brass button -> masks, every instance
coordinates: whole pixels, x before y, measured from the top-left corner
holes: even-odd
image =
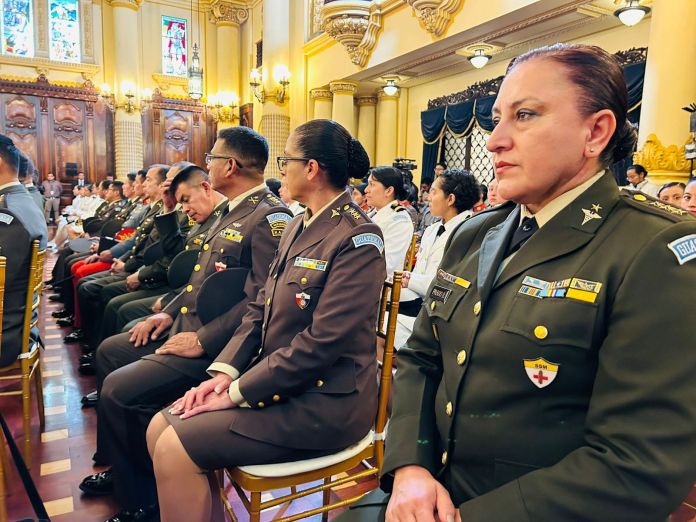
[[[447,451],[443,451],[442,455],[441,460],[442,465],[446,465],[448,460],[448,456]]]
[[[350,205],[346,204],[343,208],[343,210],[348,210],[350,207]]]
[[[185,248],[185,250],[189,250],[189,245],[186,245]]]
[[[461,366],[465,363],[467,356],[466,350],[462,350],[457,353],[456,361],[457,359],[457,364]]]
[[[534,332],[535,337],[536,337],[541,340],[545,339],[548,335],[548,330],[545,326],[541,325],[535,327]]]
[[[308,279],[306,277],[302,277],[300,281],[302,284],[306,284],[308,283]]]
[[[201,265],[200,264],[196,264],[194,267],[194,271],[200,271],[201,267]]]
[[[208,248],[210,248],[208,244],[204,244],[203,246],[203,250],[206,251],[210,249]]]
[[[224,249],[222,247],[220,250],[221,255],[222,254],[224,253]]]
[[[264,408],[265,405],[264,402],[260,402],[256,405],[260,408]]]
[[[180,313],[182,314],[186,314],[188,311],[187,307],[186,306],[182,306],[180,309]]]
[[[186,288],[187,292],[192,292],[193,288],[193,286],[189,284]]]
[[[432,301],[430,306],[431,310],[433,310],[434,311],[436,307],[436,302],[434,301]]]
[[[318,387],[322,387],[324,384],[325,383],[321,380],[317,380],[316,382],[316,386]]]
[[[267,298],[266,303],[266,304],[268,307],[271,303],[271,298],[269,298],[271,297]]]
[[[479,301],[474,305],[473,310],[474,315],[478,316],[480,314],[481,308],[481,302]]]
[[[452,402],[448,402],[446,406],[445,411],[447,416],[451,417],[453,412],[453,407]]]
[[[647,199],[647,197],[642,194],[636,194],[632,197],[637,201],[646,201]]]
[[[280,401],[280,396],[278,394],[274,394],[272,398],[274,402],[276,402]]]
[[[136,247],[134,247],[136,246],[132,247],[132,251],[136,251]]]

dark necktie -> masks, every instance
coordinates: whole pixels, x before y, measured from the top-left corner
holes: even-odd
[[[438,229],[437,234],[436,232],[436,237],[440,237],[445,231],[445,226],[442,224],[441,224]]]
[[[539,228],[534,217],[525,217],[519,227],[515,231],[504,256],[507,257],[519,250],[521,247]]]

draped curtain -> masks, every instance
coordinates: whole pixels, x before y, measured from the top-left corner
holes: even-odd
[[[423,138],[422,181],[432,181],[435,164],[442,158],[443,152],[445,131],[449,131],[454,137],[461,138],[470,135],[475,125],[488,132],[492,132],[493,126],[491,112],[496,96],[486,96],[447,106],[439,107],[421,112],[421,126]],[[629,121],[637,125],[639,120],[645,70],[645,62],[629,65],[623,68],[628,90]],[[624,163],[630,160],[630,155],[626,160],[617,163],[613,169],[617,175],[621,171],[625,181],[625,172]]]

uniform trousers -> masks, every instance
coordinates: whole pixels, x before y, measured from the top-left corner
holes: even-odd
[[[108,272],[101,272],[85,278],[79,284],[77,293],[80,312],[82,329],[85,335],[85,342],[93,347],[97,345],[96,341],[101,330],[101,320],[103,309],[101,298],[101,290],[110,284],[125,280],[129,274],[123,272],[116,274],[112,274]]]
[[[115,333],[127,331],[126,326],[134,322],[138,322],[153,314],[152,307],[160,295],[156,295],[130,301],[124,304],[118,309],[115,329]]]
[[[103,340],[121,331],[118,327],[118,313],[121,307],[132,301],[138,300],[144,298],[157,297],[168,292],[169,288],[165,286],[151,289],[142,288],[132,291],[127,290],[125,281],[117,281],[103,287],[100,293],[101,302],[104,310],[103,312],[99,334],[93,345],[97,345]]]

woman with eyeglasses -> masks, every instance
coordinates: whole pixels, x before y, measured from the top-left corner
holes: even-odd
[[[283,235],[267,281],[224,350],[207,370],[214,377],[193,389],[153,419],[148,430],[148,447],[154,463],[162,521],[224,520],[217,481],[213,472],[220,467],[293,461],[335,453],[365,438],[373,424],[377,406],[375,331],[381,286],[386,276],[383,253],[384,243],[380,229],[352,202],[346,186],[350,177],[363,178],[370,164],[363,146],[335,121],[313,120],[298,127],[287,140],[285,155],[277,159],[290,196],[307,207],[303,215],[294,217]]]

